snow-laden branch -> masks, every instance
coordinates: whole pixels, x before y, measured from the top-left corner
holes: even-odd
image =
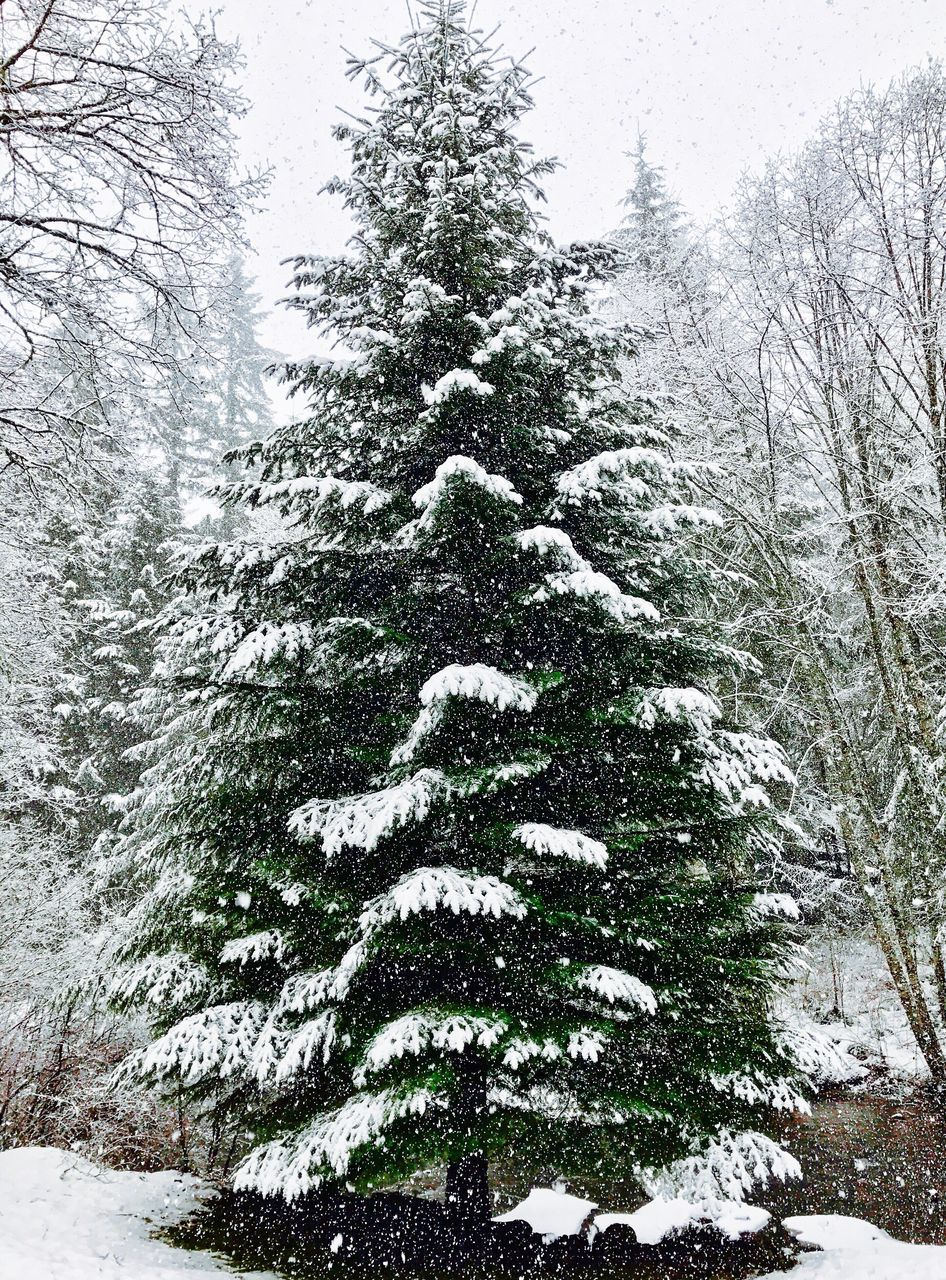
[[[441,771],[424,768],[402,782],[375,792],[334,800],[312,800],[295,810],[289,820],[289,830],[301,838],[321,838],[327,857],[335,857],[343,847],[360,848],[369,852],[383,839],[404,825],[423,821],[430,813],[434,805],[450,795],[450,783]]]
[[[523,823],[514,828],[512,835],[526,847],[539,854],[545,854],[591,865],[604,869],[607,865],[608,851],[605,844],[573,829],[560,829],[541,823]]]

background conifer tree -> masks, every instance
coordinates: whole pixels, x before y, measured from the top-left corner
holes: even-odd
[[[163,362],[143,397],[141,430],[146,444],[164,470],[191,525],[207,510],[207,481],[231,473],[222,459],[231,451],[243,447],[267,434],[272,406],[265,385],[265,373],[276,357],[259,342],[257,330],[261,319],[258,296],[253,292],[241,258],[233,256],[221,269],[221,277],[197,323],[182,324],[178,316],[162,315],[155,340]],[[229,517],[218,532],[229,537],[237,531]]]
[[[62,776],[55,781],[57,803],[84,851],[104,829],[115,826],[114,800],[135,789],[141,766],[127,753],[148,735],[137,701],[139,689],[150,681],[155,657],[154,619],[167,599],[165,579],[170,567],[170,542],[180,531],[178,506],[166,480],[146,466],[134,480],[124,474],[125,483],[100,512],[86,510],[84,521],[74,520],[69,547],[60,565],[57,589],[63,614],[61,668],[57,673],[55,712],[60,724],[58,736]]]
[[[329,1178],[369,1187],[440,1160],[448,1165],[448,1197],[462,1222],[486,1216],[488,1157],[513,1151],[519,1164],[585,1171],[658,1164],[749,1128],[770,1105],[792,1105],[796,1093],[769,1018],[770,996],[786,952],[772,901],[753,893],[754,857],[765,835],[766,785],[789,777],[778,748],[726,721],[712,688],[718,673],[742,661],[694,623],[709,577],[679,535],[713,518],[691,501],[665,431],[620,383],[631,337],[602,318],[593,297],[613,268],[611,249],[591,244],[555,249],[532,211],[545,163],[514,132],[530,103],[526,70],[494,57],[455,0],[442,0],[399,45],[351,67],[380,99],[369,115],[336,131],[352,152],[351,178],[332,182],[358,223],[351,256],[297,260],[298,306],[346,352],[292,371],[310,413],[244,454],[258,474],[231,487],[231,501],[273,507],[284,520],[278,538],[204,546],[180,573],[184,596],[169,615],[165,660],[169,687],[124,856],[148,869],[152,885],[130,917],[114,997],[150,1008],[157,1038],[126,1062],[126,1072],[184,1085],[217,1108],[249,1108],[253,1139],[237,1184],[291,1198]]]
[[[650,275],[663,275],[687,250],[687,224],[681,207],[668,190],[663,168],[652,163],[647,154],[646,136],[639,132],[636,146],[631,155],[633,163],[633,181],[624,202],[627,212],[617,238],[629,252],[635,265]]]

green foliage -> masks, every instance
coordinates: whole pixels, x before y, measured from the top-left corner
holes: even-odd
[[[352,65],[381,96],[369,118],[338,130],[352,153],[352,178],[334,181],[359,226],[351,257],[297,260],[298,306],[347,353],[289,371],[308,414],[242,454],[255,476],[229,485],[228,500],[278,513],[274,537],[201,547],[180,575],[183,598],[167,616],[165,697],[142,793],[125,842],[128,865],[148,865],[153,883],[129,921],[115,998],[147,1005],[160,1035],[126,1070],[190,1087],[216,1107],[250,1106],[254,1141],[239,1183],[291,1197],[327,1177],[373,1186],[434,1160],[513,1149],[523,1161],[584,1168],[609,1160],[630,1168],[692,1150],[725,1127],[744,1127],[792,1088],[767,1013],[785,957],[785,938],[753,891],[754,857],[768,837],[764,784],[789,778],[778,748],[726,723],[710,689],[719,672],[739,659],[697,626],[706,581],[679,534],[713,519],[693,503],[667,431],[621,381],[635,338],[602,320],[595,292],[615,266],[611,250],[594,244],[554,248],[533,211],[538,180],[550,170],[514,134],[530,103],[525,69],[497,61],[453,2],[427,8],[421,28],[371,64]]]

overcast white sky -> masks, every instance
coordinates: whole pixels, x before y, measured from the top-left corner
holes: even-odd
[[[728,200],[743,168],[756,166],[766,154],[801,143],[825,107],[862,81],[880,83],[928,56],[946,54],[946,15],[941,0],[673,0],[666,4],[620,0],[479,0],[475,24],[489,29],[500,22],[503,47],[518,56],[535,47],[527,63],[543,81],[535,88],[536,108],[523,131],[540,153],[557,155],[565,167],[547,183],[549,227],[560,241],[603,234],[617,223],[629,176],[628,152],[640,126],[679,199],[697,219],[708,218]],[[407,0],[219,0],[221,33],[240,38],[246,60],[245,90],[253,108],[241,131],[245,161],[272,166],[274,174],[266,210],[249,222],[256,255],[250,264],[267,308],[283,293],[288,271],[278,260],[296,252],[337,251],[350,228],[336,198],[317,194],[322,183],[345,166],[345,156],[329,135],[340,106],[357,110],[364,101],[359,87],[346,79],[344,48],[366,53],[373,35],[394,43],[408,26]],[[300,316],[274,308],[262,334],[268,345],[288,355],[303,355],[312,348]]]

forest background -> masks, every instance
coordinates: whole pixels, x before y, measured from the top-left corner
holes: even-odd
[[[704,147],[685,129],[662,139],[655,107],[630,88],[617,116],[582,126],[601,144],[546,145],[551,117],[574,119],[580,86],[612,78],[572,32],[568,75],[547,63],[550,90],[537,150],[558,150],[569,163],[550,190],[562,239],[611,229],[628,252],[621,286],[603,302],[652,332],[636,373],[673,424],[684,456],[713,461],[717,471],[706,500],[720,511],[722,555],[750,573],[735,575],[719,625],[754,654],[761,674],[726,693],[782,741],[798,773],[781,858],[765,872],[774,889],[798,899],[814,960],[795,1013],[877,1070],[946,1076],[946,970],[944,963],[941,570],[946,509],[946,84],[937,64],[884,87],[901,61],[870,27],[847,43],[843,5],[833,48],[846,51],[800,107],[785,97],[774,136],[747,133],[747,97],[724,128],[708,112],[701,127],[727,137],[728,152],[714,152],[714,182],[740,188],[723,218]],[[82,111],[39,83],[22,85],[49,113],[44,126],[5,119],[6,161],[24,205],[5,214],[1,624],[3,860],[0,1121],[4,1143],[76,1145],[118,1163],[227,1165],[221,1134],[192,1131],[184,1109],[104,1090],[107,1076],[139,1031],[62,991],[85,974],[109,901],[97,876],[120,815],[119,797],[136,783],[137,696],[153,661],[151,621],[163,603],[172,545],[224,533],[227,516],[206,499],[222,456],[289,412],[263,371],[276,357],[309,351],[300,321],[260,319],[279,288],[276,258],[296,251],[337,247],[345,220],[315,189],[338,165],[318,144],[319,111],[285,130],[272,119],[282,15],[246,40],[245,67],[227,39],[250,20],[225,9],[216,27],[168,33],[164,14],[131,3],[91,4],[129,56],[126,38],[171,77],[134,82],[135,117],[148,142],[116,160],[76,129],[65,142],[48,129],[57,113]],[[28,34],[40,21],[57,57],[88,70],[95,44],[66,21],[56,29],[57,6],[14,5]],[[345,101],[326,19],[317,17],[302,84]],[[925,11],[896,26],[904,63],[933,47]],[[344,42],[384,33],[385,5],[352,13]],[[149,239],[141,202],[98,215],[116,192],[137,202],[145,192],[160,211]],[[5,44],[5,94],[23,65],[25,42]],[[124,75],[111,88],[115,137],[130,140],[118,106],[128,100]],[[162,129],[184,95],[201,109],[189,113],[187,134]],[[878,91],[858,90],[835,109],[857,72],[878,76]],[[524,5],[506,15],[506,39],[521,46],[517,24],[530,18]],[[785,40],[744,38],[779,61]],[[787,140],[796,147],[765,166],[757,155]],[[598,6],[604,40],[619,7]],[[736,182],[736,170],[748,158],[757,176]],[[244,91],[259,105],[243,124]]]

